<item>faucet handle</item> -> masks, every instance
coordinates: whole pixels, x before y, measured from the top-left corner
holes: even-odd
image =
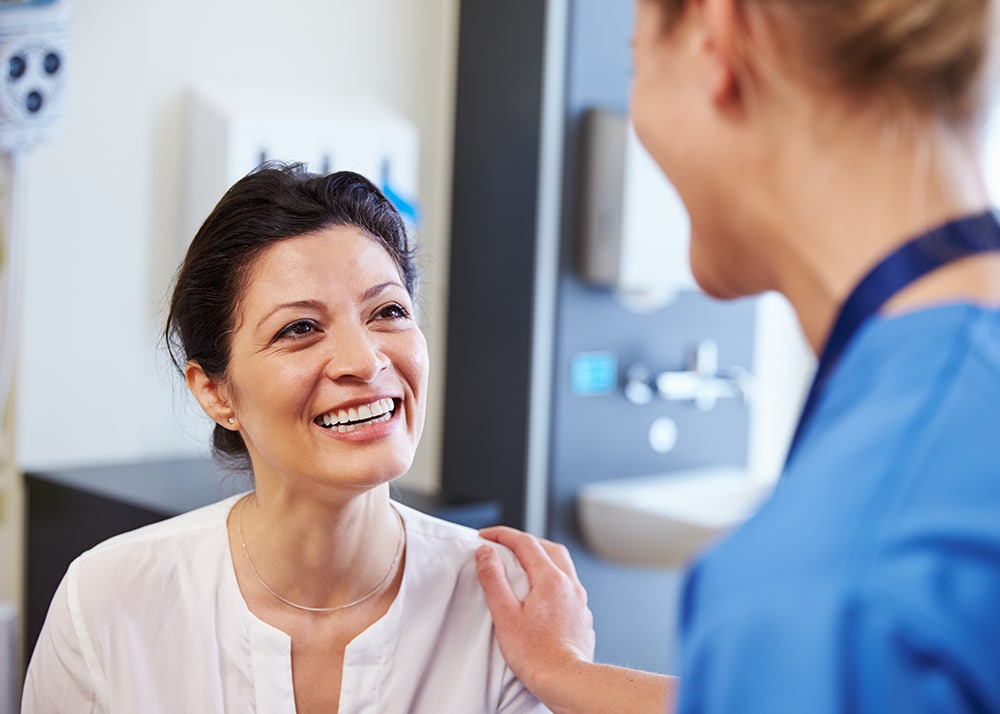
[[[728,370],[722,377],[734,387],[738,396],[742,402],[749,405],[754,401],[756,388],[756,380],[754,376],[751,372],[744,368],[736,366]]]
[[[714,340],[706,339],[699,342],[691,354],[687,370],[667,370],[655,373],[642,363],[633,364],[625,371],[624,390],[626,398],[635,405],[647,405],[657,396],[670,401],[686,402],[695,406],[702,411],[711,411],[720,398],[736,398],[748,405],[752,400],[755,380],[752,374],[744,368],[735,367],[722,371],[718,370],[718,345]]]
[[[717,341],[710,339],[704,339],[698,342],[691,355],[690,362],[690,370],[700,376],[706,378],[711,378],[717,376],[719,372],[718,366],[719,362],[718,355],[719,350]]]
[[[625,374],[624,392],[627,400],[636,405],[645,405],[651,402],[656,392],[652,372],[643,364],[634,364],[628,368]]]

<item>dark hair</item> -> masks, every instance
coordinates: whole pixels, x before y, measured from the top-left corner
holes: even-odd
[[[165,342],[173,364],[183,374],[185,364],[192,359],[214,380],[225,376],[230,360],[231,338],[240,302],[245,293],[256,260],[271,244],[343,224],[359,227],[385,248],[396,264],[407,291],[413,296],[416,270],[404,222],[390,201],[366,178],[349,170],[326,175],[310,174],[303,165],[267,162],[235,183],[225,194],[195,234],[177,274],[164,333]],[[215,425],[212,442],[216,456],[232,467],[249,468],[249,455],[240,433]]]

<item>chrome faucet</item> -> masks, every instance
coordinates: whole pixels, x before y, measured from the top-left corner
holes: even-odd
[[[646,365],[636,364],[626,369],[624,390],[627,400],[638,405],[648,404],[657,395],[666,400],[688,402],[705,412],[713,409],[719,398],[737,398],[746,404],[752,400],[753,376],[746,370],[738,366],[720,373],[718,366],[718,345],[714,340],[706,339],[698,343],[690,356],[687,368],[682,370],[667,370],[654,374]]]

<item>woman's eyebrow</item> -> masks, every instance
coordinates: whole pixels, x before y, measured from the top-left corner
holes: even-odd
[[[276,313],[282,310],[291,308],[298,309],[309,309],[320,310],[323,306],[321,302],[316,300],[305,299],[291,302],[283,303],[276,306],[267,313],[258,321],[257,326],[259,328],[270,318]]]
[[[362,296],[362,301],[366,301],[373,298],[389,287],[393,286],[405,289],[398,281],[387,281],[382,283],[381,283],[374,286],[365,291]]]

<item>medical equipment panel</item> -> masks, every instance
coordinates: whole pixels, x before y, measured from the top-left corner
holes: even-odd
[[[65,101],[70,22],[69,0],[0,0],[0,66],[3,76],[0,86],[0,151],[7,153],[23,152],[57,135],[61,129],[65,108]]]

